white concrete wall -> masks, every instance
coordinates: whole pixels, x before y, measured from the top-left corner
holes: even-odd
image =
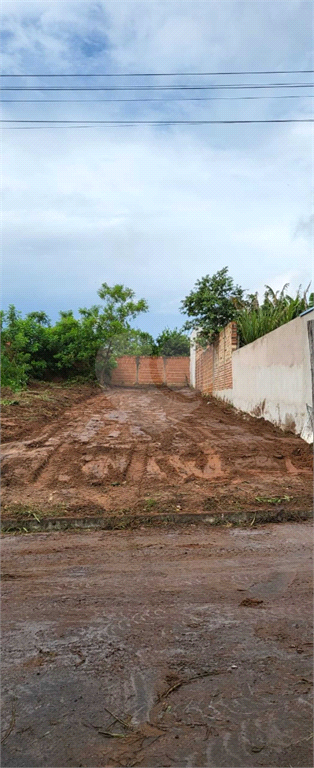
[[[233,389],[229,388],[228,389],[220,390],[214,390],[213,392],[213,396],[219,399],[221,399],[232,404],[233,404]]]
[[[314,310],[295,319],[232,353],[233,389],[214,393],[215,396],[228,400],[238,409],[256,416],[261,416],[285,429],[291,429],[310,443],[313,438],[307,406],[312,406],[312,396],[309,348],[307,322],[314,319]]]

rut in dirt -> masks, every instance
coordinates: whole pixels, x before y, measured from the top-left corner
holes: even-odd
[[[191,511],[195,513],[208,509],[251,509],[259,505],[289,505],[290,509],[310,510],[312,501],[312,449],[298,437],[281,431],[269,423],[236,413],[233,409],[210,398],[208,402],[189,388],[174,392],[166,388],[128,389],[117,388],[96,394],[72,406],[56,417],[28,434],[27,439],[7,442],[3,447],[3,492],[4,514],[15,505],[34,505],[46,513],[59,511],[69,515],[79,508],[92,513],[98,511],[148,510],[152,513],[162,510]]]

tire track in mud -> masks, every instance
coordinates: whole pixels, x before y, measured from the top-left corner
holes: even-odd
[[[202,511],[208,494],[216,496],[224,504],[234,498],[251,507],[255,497],[298,498],[302,491],[304,498],[311,498],[310,448],[295,436],[280,435],[268,424],[256,423],[256,432],[232,412],[229,423],[222,404],[221,413],[216,403],[210,407],[190,390],[185,394],[160,390],[137,390],[115,389],[108,394],[94,396],[85,403],[75,404],[55,420],[48,430],[46,426],[31,439],[4,444],[4,469],[5,503],[20,503],[27,496],[29,503],[44,504],[53,496],[53,503],[69,506],[95,504],[107,511],[129,508],[145,498],[171,500],[181,510],[181,496],[187,512],[191,508]],[[307,463],[302,467],[303,456]]]
[[[139,497],[141,493],[141,488],[144,475],[146,471],[147,463],[147,448],[145,449],[136,448],[131,455],[130,461],[125,474],[126,481],[137,486],[138,490]]]
[[[62,449],[62,445],[60,443],[45,459],[38,467],[33,474],[32,480],[32,484],[41,486],[41,485],[54,479],[53,467],[50,466],[58,455]]]

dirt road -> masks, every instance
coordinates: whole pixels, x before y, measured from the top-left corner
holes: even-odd
[[[38,534],[3,539],[2,659],[3,666],[2,767],[23,768],[131,766],[205,766],[209,768],[271,766],[312,767],[312,607],[311,524],[268,525],[257,529],[208,529],[192,527],[161,532],[155,529],[117,532]]]
[[[212,399],[205,400],[188,388],[175,392],[165,388],[135,389],[112,389],[104,393],[91,388],[76,393],[75,387],[44,392],[42,403],[37,392],[38,416],[33,403],[31,411],[23,402],[4,408],[3,483],[3,515],[11,516],[13,510],[35,508],[40,514],[73,515],[82,512],[87,515],[114,511],[122,514],[128,510],[155,513],[160,511],[183,512],[219,511],[268,508],[272,505],[301,511],[312,507],[312,448],[291,433],[284,433],[267,422],[236,413],[233,409]],[[56,405],[49,418],[43,419],[43,403],[47,407],[53,394]],[[63,407],[57,407],[59,398]]]

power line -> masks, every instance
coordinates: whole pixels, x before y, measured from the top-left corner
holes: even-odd
[[[91,103],[119,103],[132,102],[136,103],[141,102],[154,102],[168,104],[179,101],[183,102],[198,101],[227,100],[248,100],[271,99],[281,99],[314,98],[314,96],[310,94],[286,94],[282,95],[248,96],[225,96],[193,97],[174,97],[170,99],[160,98],[161,99],[148,98],[122,99],[118,98],[110,99],[26,99],[0,99],[0,103],[38,103],[42,104],[51,103],[82,103],[86,104]]]
[[[128,120],[124,121],[118,120],[27,120],[1,119],[0,123],[23,123],[50,124],[46,127],[50,127],[55,124],[64,124],[76,126],[84,122],[87,128],[94,125],[107,125],[111,126],[124,125],[179,125],[183,124],[192,125],[223,124],[241,124],[264,123],[303,123],[314,122],[314,118],[286,118],[282,119],[265,119],[219,120],[166,120],[158,121],[136,120]]]
[[[100,125],[95,125],[88,123],[82,123],[82,122],[75,125],[34,125],[28,126],[22,125],[6,126],[2,128],[2,131],[19,130],[48,130],[53,128],[53,130],[64,130],[69,129],[73,130],[83,128],[93,129],[102,128],[122,128],[133,127],[137,124],[133,122],[119,123],[112,123]],[[250,121],[209,121],[206,122],[218,123],[261,123],[280,122],[285,123],[313,122],[313,120],[273,120],[257,121],[252,120]],[[173,123],[169,122],[167,123],[162,123],[162,125],[172,125]],[[204,124],[206,121],[199,121],[200,124]],[[154,125],[158,125],[158,123],[154,123]]]
[[[314,69],[307,69],[305,70],[281,70],[247,71],[204,72],[171,72],[167,73],[163,72],[151,73],[76,73],[78,74],[68,73],[24,74],[7,74],[1,73],[0,77],[141,77],[182,76],[213,76],[236,75],[248,74],[252,75],[265,74],[302,74],[313,73]]]
[[[71,87],[57,86],[5,86],[1,87],[1,91],[59,91],[63,92],[72,91],[135,91],[178,90],[220,90],[255,89],[278,88],[312,88],[314,84],[310,83],[272,83],[268,84],[230,84],[194,85],[152,85],[147,86],[143,85],[131,86],[75,86]]]

